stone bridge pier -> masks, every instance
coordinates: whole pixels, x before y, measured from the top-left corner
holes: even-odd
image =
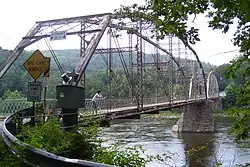
[[[207,101],[199,102],[195,104],[188,105],[184,110],[176,124],[176,125],[173,126],[172,130],[175,132],[214,132],[214,124],[213,111],[219,108],[220,104],[220,101],[218,100],[209,100]]]

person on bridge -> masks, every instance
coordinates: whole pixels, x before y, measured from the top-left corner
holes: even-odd
[[[99,89],[93,97],[92,100],[93,107],[96,115],[97,115],[97,107],[98,109],[97,102],[101,99],[105,99],[105,97],[103,97],[100,90]]]

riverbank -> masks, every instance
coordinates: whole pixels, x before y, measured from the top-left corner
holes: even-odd
[[[160,113],[158,114],[146,114],[141,116],[144,118],[154,118],[158,119],[156,118],[160,119],[164,118],[171,119],[176,119],[180,117],[181,113],[177,111],[160,111]]]
[[[158,114],[145,114],[140,116],[143,118],[150,118],[163,119],[161,118],[170,119],[178,119],[180,116],[182,112],[176,111],[162,111]],[[226,111],[222,112],[214,112],[213,116],[216,117],[220,117],[235,118]]]

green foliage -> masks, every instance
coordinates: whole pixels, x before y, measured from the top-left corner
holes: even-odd
[[[115,10],[115,13],[119,15],[119,17],[124,18],[128,18],[132,21],[142,21],[150,23],[155,25],[156,29],[159,34],[158,38],[162,38],[166,35],[173,34],[179,37],[183,40],[191,43],[195,43],[195,41],[199,41],[198,34],[198,29],[192,27],[188,30],[187,24],[188,14],[205,12],[203,8],[207,8],[208,6],[205,2],[201,3],[196,1],[189,2],[188,0],[187,4],[183,3],[179,0],[174,1],[162,0],[149,0],[146,4],[140,6],[134,3],[131,7],[123,6],[119,9]]]
[[[10,90],[6,90],[8,91],[4,92],[4,94],[2,98],[3,100],[8,99],[20,99],[24,98],[22,94],[20,94],[22,93],[16,90],[12,92]]]
[[[233,91],[236,86],[237,85],[231,84],[230,84],[226,86],[224,90],[226,94],[226,96],[221,98],[222,106],[223,109],[229,109],[231,107],[235,107],[236,105],[236,96],[234,92],[235,91]]]
[[[164,158],[158,155],[159,156],[150,156],[142,157],[141,154],[144,154],[144,151],[141,146],[129,147],[123,148],[118,145],[113,145],[115,146],[103,147],[96,152],[95,159],[98,162],[109,164],[122,167],[145,167],[147,163],[153,161],[157,160],[163,162],[164,162]],[[166,158],[168,158],[167,155]]]
[[[228,92],[226,96],[227,97],[223,97],[221,98],[222,106],[223,109],[229,109],[231,107],[236,105],[236,98],[234,93],[230,92]]]
[[[20,167],[21,161],[21,160],[8,151],[8,149],[3,140],[1,134],[0,136],[0,166],[3,167]]]
[[[86,70],[86,97],[91,98],[98,89],[102,90],[104,95],[107,96],[109,88],[108,88],[111,83],[112,96],[117,98],[128,97],[129,93],[129,85],[123,69],[122,64],[118,55],[113,54],[113,68],[114,76],[110,83],[107,73],[107,58],[102,55],[94,55],[91,60]],[[2,97],[7,90],[13,92],[16,90],[22,94],[26,98],[27,92],[28,81],[32,81],[32,79],[22,65],[29,56],[31,55],[32,51],[24,51],[21,55],[7,72],[4,77],[0,79],[0,97]],[[55,54],[56,54],[59,61],[65,71],[72,71],[75,67],[79,59],[79,50],[55,50]],[[49,98],[55,98],[56,90],[56,85],[62,84],[61,75],[55,63],[52,58],[50,76],[50,78],[47,83],[48,83],[47,96]],[[155,69],[151,68],[147,68],[145,72],[145,89],[146,95],[151,95],[154,90],[156,86],[155,81]],[[12,51],[6,50],[0,50],[0,66],[7,57]],[[145,62],[153,62],[152,55],[145,54]],[[209,71],[214,67],[210,64],[203,63],[206,67],[206,71]],[[123,53],[124,58],[127,63],[129,59],[128,53]],[[50,51],[42,51],[45,56],[50,56]],[[165,56],[160,54],[160,59],[164,60]],[[44,86],[44,79],[41,77],[38,81],[42,81]],[[180,62],[184,62],[184,59],[181,59]]]
[[[33,127],[29,126],[24,126],[21,132],[18,136],[18,138],[26,143],[27,143],[34,147],[41,149],[43,149],[49,152],[56,154],[60,153],[65,150],[69,147],[71,141],[71,137],[68,133],[64,133],[58,120],[58,119],[52,117],[45,123],[41,125],[37,125]]]
[[[102,141],[98,138],[98,134],[100,130],[99,119],[95,121],[90,119],[86,121],[79,131],[77,133],[73,132],[65,132],[62,127],[57,118],[51,117],[45,124],[41,124],[33,127],[29,126],[24,126],[18,136],[19,139],[32,146],[37,148],[42,149],[55,154],[64,156],[70,158],[74,158],[87,160],[125,167],[131,166],[136,167],[141,167],[145,166],[147,162],[152,162],[150,161],[157,160],[163,162],[164,158],[158,155],[156,156],[145,156],[140,154],[145,152],[144,151],[141,146],[129,147],[120,148],[118,145],[106,147],[102,146]],[[165,154],[164,157],[168,157]]]
[[[186,44],[190,43],[193,44],[197,41],[199,41],[198,34],[198,30],[194,27],[188,28],[188,19],[192,16],[194,16],[194,21],[197,14],[206,14],[209,19],[209,27],[222,30],[223,33],[227,33],[232,23],[237,24],[237,29],[234,35],[233,41],[236,46],[240,47],[241,56],[237,59],[233,60],[226,70],[226,79],[237,86],[229,93],[234,93],[236,97],[236,106],[241,107],[236,110],[244,113],[240,114],[250,118],[245,111],[248,110],[250,102],[250,60],[249,56],[250,44],[250,28],[249,23],[250,19],[249,4],[248,0],[234,1],[236,0],[202,0],[190,1],[192,0],[185,1],[177,0],[173,1],[165,0],[148,0],[145,5],[140,6],[135,4],[129,7],[125,6],[121,6],[121,8],[115,11],[124,18],[128,18],[135,17],[139,20],[150,22],[151,24],[155,25],[156,29],[160,33],[159,37],[161,38],[167,35],[172,34],[183,40]],[[244,127],[247,119],[240,116],[236,128],[240,128],[240,130],[232,131],[238,135],[238,138],[250,136],[240,127]],[[226,83],[219,88],[222,89],[226,87]],[[245,131],[249,131],[248,127]]]
[[[250,136],[249,131],[250,133],[250,127],[249,123],[250,117],[250,107],[249,109],[250,101],[250,73],[249,71],[250,67],[250,63],[249,58],[245,57],[240,57],[230,62],[232,63],[229,67],[226,73],[227,78],[232,79],[239,78],[239,77],[243,78],[241,82],[244,81],[243,83],[235,83],[231,85],[226,88],[226,91],[234,94],[236,101],[235,106],[230,109],[230,113],[231,115],[236,117],[237,118],[232,127],[230,132],[236,135],[236,141],[239,142],[239,141],[248,139],[249,141]]]
[[[229,110],[231,115],[235,117],[236,117],[236,121],[234,122],[232,127],[230,131],[231,134],[236,134],[236,141],[239,142],[242,140],[244,140],[248,139],[250,143],[249,133],[250,131],[250,123],[249,125],[250,117],[250,109],[248,108],[244,108],[234,107]]]
[[[224,73],[228,67],[230,65],[228,64],[223,64],[219,66],[214,69],[213,72],[215,75],[217,79],[219,86],[219,91],[224,91],[225,87],[226,88],[230,81],[229,80],[225,78]]]

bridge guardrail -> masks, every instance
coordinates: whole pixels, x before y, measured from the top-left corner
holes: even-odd
[[[26,156],[25,161],[29,163],[27,164],[38,165],[42,167],[53,167],[57,166],[64,167],[115,167],[113,166],[99,163],[88,161],[76,159],[72,159],[56,155],[37,148],[32,147],[16,138],[15,136],[19,128],[19,126],[14,119],[15,115],[24,116],[30,116],[30,114],[32,110],[32,108],[27,108],[9,115],[4,121],[2,127],[2,136],[5,143],[10,149],[14,154],[20,155],[20,149],[21,147],[26,148],[25,150]]]
[[[8,116],[8,115],[20,110],[22,110],[24,109],[32,106],[32,102],[27,102],[27,100],[25,99],[11,99],[1,100],[0,98],[0,115],[4,116]],[[112,99],[106,98],[108,99],[99,100],[97,103],[97,104],[99,108],[104,110],[107,109],[107,110],[110,109],[122,107],[135,106],[137,105],[135,101],[133,101],[130,99]],[[163,102],[170,101],[170,99],[166,97],[157,97],[152,98],[144,98],[144,104],[159,103]],[[56,99],[48,99],[47,98],[46,103],[50,109],[52,109],[56,108]],[[86,109],[91,109],[93,108],[91,99],[85,99],[85,105]],[[176,96],[174,100],[183,100],[186,98]]]

